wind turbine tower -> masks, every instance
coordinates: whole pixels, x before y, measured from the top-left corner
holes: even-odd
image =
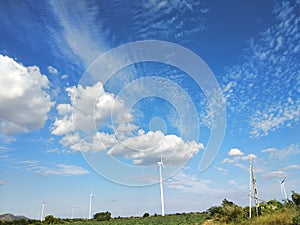
[[[252,157],[250,155],[250,166],[249,170],[250,174],[249,187],[249,218],[251,218],[251,208],[252,196],[255,200],[256,214],[258,216],[259,201],[258,196],[258,192],[256,184],[256,179],[253,165],[252,161]],[[252,195],[253,192],[253,197]]]
[[[72,206],[72,214],[71,219],[74,219],[75,212],[75,208],[78,208],[79,206],[75,204],[75,205]]]
[[[161,158],[161,161],[157,162],[157,163],[159,167],[160,182],[160,186],[161,202],[161,206],[162,216],[166,215],[165,214],[164,207],[164,200],[163,185],[162,171],[162,167],[164,167],[162,160],[162,156]]]
[[[250,218],[252,217],[251,212],[252,204],[251,206],[252,200],[252,178],[251,173],[252,161],[251,157],[250,157],[249,174],[249,218]]]
[[[43,220],[44,211],[45,207],[45,203],[43,200],[41,213],[40,218],[41,223]]]
[[[89,219],[92,219],[92,205],[93,195],[91,191],[89,198],[90,196],[89,210]]]
[[[288,200],[287,194],[285,188],[285,184],[286,176],[280,183],[281,187],[281,191],[282,195],[287,202]]]

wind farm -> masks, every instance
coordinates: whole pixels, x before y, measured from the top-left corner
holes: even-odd
[[[299,200],[300,144],[299,140],[300,126],[300,62],[300,0],[213,1],[205,0],[76,0],[38,0],[1,0],[0,6],[0,225],[84,224],[183,224],[200,225],[243,224],[268,225],[272,224],[293,225],[300,223]]]

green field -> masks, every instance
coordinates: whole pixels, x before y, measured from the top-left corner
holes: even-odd
[[[84,222],[74,222],[69,224],[78,225],[131,225],[199,225],[203,224],[206,219],[207,216],[205,214],[197,213],[188,213],[190,214],[172,215],[167,215],[164,217],[159,216],[155,217],[153,216],[145,218],[140,218],[142,217],[137,218],[133,217],[129,218],[114,218],[109,221],[104,221],[98,222],[94,221]]]

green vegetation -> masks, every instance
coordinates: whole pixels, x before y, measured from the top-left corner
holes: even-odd
[[[271,201],[261,203],[259,209],[259,214],[257,217],[254,206],[251,210],[253,218],[249,219],[249,207],[243,208],[225,198],[220,206],[214,206],[210,208],[205,212],[199,213],[187,213],[167,215],[163,217],[156,214],[152,215],[152,216],[147,213],[140,217],[120,218],[122,217],[115,218],[111,218],[111,212],[99,212],[94,215],[93,220],[83,219],[64,219],[56,218],[51,215],[46,216],[44,221],[42,222],[35,220],[28,220],[22,219],[11,221],[0,221],[0,225],[35,225],[56,224],[61,225],[65,224],[74,225],[158,225],[208,225],[222,225],[227,224],[232,225],[236,224],[245,225],[300,225],[300,193],[293,192],[292,197],[292,201],[282,203],[275,200],[269,200]]]

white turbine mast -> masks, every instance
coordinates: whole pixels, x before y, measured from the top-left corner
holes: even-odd
[[[91,191],[89,198],[90,196],[89,209],[89,217],[87,218],[92,219],[92,205],[93,195]]]
[[[249,168],[249,218],[251,218],[252,217],[251,212],[252,204],[251,206],[252,200],[252,177],[251,172],[252,162],[252,158],[250,157],[249,163],[250,161]]]
[[[163,185],[162,171],[162,167],[164,167],[162,159],[162,156],[161,159],[158,163],[157,161],[157,163],[159,167],[160,188],[161,200],[161,206],[162,216],[166,215],[165,214],[164,207],[164,200]]]
[[[285,201],[288,201],[288,198],[285,187],[285,183],[286,177],[280,182],[281,188],[281,192],[283,197]]]
[[[74,219],[75,212],[75,208],[79,207],[77,206],[79,205],[73,205],[72,208],[72,214],[71,219]]]
[[[45,207],[45,203],[43,200],[42,204],[42,208],[41,211],[40,220],[42,223],[43,219],[44,211]]]
[[[93,198],[93,194],[91,191],[89,198],[90,198],[89,207],[89,217],[87,218],[92,219],[92,204]]]
[[[252,196],[255,200],[256,214],[258,217],[259,201],[258,196],[258,192],[256,184],[256,180],[255,173],[252,161],[252,157],[251,156],[249,157],[250,161],[250,166],[249,171],[250,175],[249,182],[249,218],[251,218],[251,208]],[[252,194],[253,192],[253,196]]]

